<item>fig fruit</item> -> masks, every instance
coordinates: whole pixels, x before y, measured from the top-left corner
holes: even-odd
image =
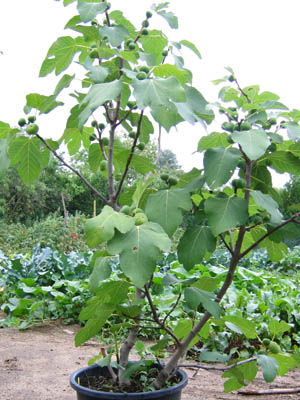
[[[26,125],[26,120],[24,118],[20,118],[22,119],[19,119],[18,124],[21,128],[22,127]]]
[[[139,80],[143,80],[147,78],[147,74],[144,72],[142,71],[140,72],[136,75],[137,80],[138,79]]]
[[[28,119],[29,124],[30,123],[34,123],[36,121],[36,117],[34,116],[29,116]]]
[[[138,226],[139,226],[147,222],[148,222],[148,220],[147,216],[143,213],[139,212],[138,214],[137,212],[134,218],[135,218],[135,225]]]
[[[34,123],[30,123],[32,124],[27,125],[26,129],[26,133],[30,135],[33,135],[37,133],[39,129],[38,125]]]
[[[280,352],[281,350],[280,346],[275,342],[273,341],[271,341],[268,346],[268,349],[271,353],[276,354]]]
[[[102,171],[106,171],[107,169],[107,164],[108,164],[107,160],[101,160],[100,165],[100,170]]]

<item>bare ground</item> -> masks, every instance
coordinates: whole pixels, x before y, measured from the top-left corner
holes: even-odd
[[[65,326],[58,323],[52,323],[21,332],[14,328],[0,329],[0,399],[8,400],[76,400],[76,395],[74,391],[69,385],[69,376],[76,370],[87,365],[88,359],[99,352],[98,346],[89,345],[75,348],[74,343],[74,335],[79,327],[75,326]],[[253,396],[247,396],[236,393],[225,394],[223,388],[224,381],[219,371],[209,372],[202,370],[193,378],[194,371],[187,369],[186,371],[190,377],[189,382],[182,395],[182,400],[249,399],[275,399],[300,399],[300,394],[292,394]],[[288,389],[300,387],[300,371],[294,371],[283,377],[279,377],[271,384],[266,384],[260,374],[247,389],[260,390],[284,388]]]

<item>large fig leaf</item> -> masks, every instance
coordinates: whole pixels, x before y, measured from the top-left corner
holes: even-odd
[[[158,262],[161,260],[163,252],[169,252],[171,245],[171,241],[161,227],[157,224],[150,222],[144,224],[139,226],[135,226],[129,231],[124,234],[117,232],[112,240],[108,244],[108,251],[112,254],[120,254],[120,266],[125,274],[136,286],[141,288],[147,283],[154,271]]]
[[[182,221],[183,215],[183,211],[189,211],[192,206],[189,193],[183,189],[173,189],[171,190],[163,190],[149,196],[146,206],[146,214],[150,220],[159,224],[162,226],[169,236],[172,236],[175,231],[179,225]]]
[[[121,213],[114,211],[110,206],[105,206],[102,211],[99,215],[93,218],[88,220],[85,227],[86,239],[88,246],[92,248],[104,242],[109,240],[113,237],[115,233],[115,229],[123,233],[127,232],[134,226],[134,222],[133,218]]]
[[[96,15],[100,13],[104,13],[107,8],[107,3],[104,2],[100,3],[80,2],[77,7],[81,20],[84,22],[88,22],[92,20],[96,17]]]
[[[210,225],[212,231],[215,236],[230,229],[234,228],[239,225],[246,223],[248,216],[248,210],[247,203],[244,199],[236,197],[209,197],[205,202],[205,212],[207,216],[209,225]]]
[[[251,160],[256,160],[263,155],[270,144],[267,134],[262,130],[251,130],[247,131],[242,131],[244,132],[234,131],[232,137],[234,141],[240,144],[243,150],[249,158]]]
[[[282,221],[282,215],[279,210],[279,207],[276,201],[269,195],[263,193],[259,191],[253,191],[252,190],[251,195],[255,202],[259,207],[264,209],[268,211],[269,214],[270,212],[271,217],[271,221],[269,221],[273,224],[280,224]]]
[[[239,150],[229,147],[226,148],[222,147],[218,147],[216,148],[209,148],[205,153],[204,157],[204,161],[205,179],[208,185],[213,189],[217,188],[221,186],[227,182],[232,176],[240,158],[241,158],[241,154]]]
[[[211,293],[202,290],[196,287],[185,288],[184,295],[185,299],[188,305],[191,309],[196,310],[199,305],[201,304],[205,309],[207,311],[216,318],[218,319],[220,315],[221,311],[221,307],[220,307],[219,303],[218,303],[214,301],[214,295]]]
[[[180,241],[178,248],[178,257],[179,261],[183,264],[184,268],[188,270],[192,268],[195,264],[200,263],[207,253],[211,253],[215,250],[216,244],[216,240],[211,231],[209,227],[205,226],[195,226],[188,229],[184,234]]]
[[[141,80],[135,80],[132,85],[134,88],[134,95],[136,99],[138,105],[141,110],[148,106],[159,106],[163,105],[168,106],[170,100],[177,102],[182,102],[186,101],[186,95],[184,90],[175,77],[172,76],[165,79],[161,78],[157,78]]]

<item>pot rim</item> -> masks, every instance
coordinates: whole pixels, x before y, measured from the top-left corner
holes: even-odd
[[[107,368],[98,366],[98,364],[91,365],[93,366],[84,367],[74,372],[70,377],[70,384],[73,389],[80,393],[84,395],[92,395],[96,398],[101,398],[105,395],[107,399],[114,400],[124,398],[133,398],[137,400],[149,397],[148,398],[154,399],[161,396],[175,393],[182,390],[186,386],[188,382],[188,377],[185,371],[178,369],[177,372],[181,377],[181,381],[177,384],[170,387],[161,389],[154,391],[131,393],[126,393],[114,392],[114,393],[95,390],[87,388],[78,384],[77,381],[79,376],[89,370],[100,368]]]

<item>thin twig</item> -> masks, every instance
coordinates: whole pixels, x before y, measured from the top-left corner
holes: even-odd
[[[108,200],[92,185],[85,178],[80,172],[75,169],[64,160],[47,142],[47,141],[38,134],[36,132],[36,136],[52,153],[63,165],[69,169],[79,177],[96,195],[106,204],[110,204]]]
[[[239,394],[246,395],[264,395],[283,394],[287,394],[300,393],[300,387],[296,388],[283,388],[277,389],[257,390],[246,390],[236,392]]]
[[[167,314],[163,320],[163,323],[164,325],[167,319],[175,309],[177,306],[179,302],[182,295],[182,293],[180,293],[175,303]]]
[[[210,366],[199,364],[178,364],[178,368],[194,368],[208,370],[224,371],[228,371],[234,368],[251,362],[256,361],[256,357],[253,357],[246,360],[241,361],[226,367],[218,367]]]

